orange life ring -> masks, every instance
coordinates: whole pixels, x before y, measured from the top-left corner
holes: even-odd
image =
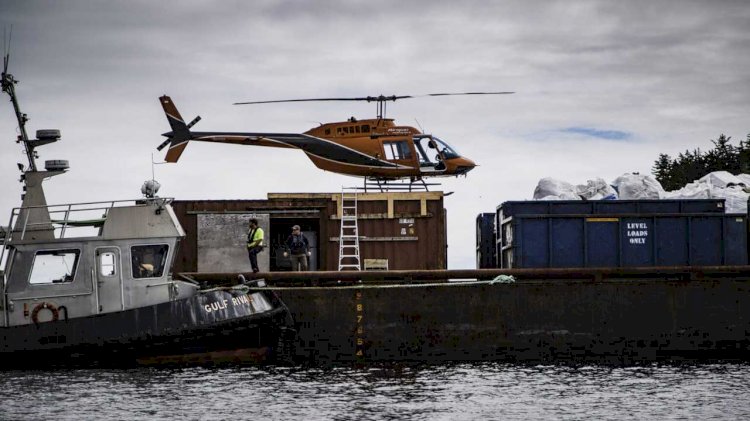
[[[48,309],[52,314],[52,321],[57,321],[59,318],[59,312],[58,308],[54,305],[50,303],[42,302],[36,306],[32,311],[31,316],[32,321],[36,324],[39,324],[38,317],[39,312],[43,309]]]

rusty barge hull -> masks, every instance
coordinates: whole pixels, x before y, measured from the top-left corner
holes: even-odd
[[[414,271],[409,281],[387,280],[403,274],[367,272],[359,274],[363,282],[354,281],[356,274],[338,272],[340,280],[334,280],[335,272],[294,274],[263,274],[292,313],[298,334],[297,360],[321,364],[384,362],[410,362],[423,363],[458,361],[569,362],[623,364],[657,361],[750,361],[750,267],[742,267],[543,270]],[[484,280],[457,282],[435,281],[439,277],[467,277],[472,274],[478,278],[511,273],[518,279],[510,283]],[[216,282],[237,274],[190,274],[199,280]]]

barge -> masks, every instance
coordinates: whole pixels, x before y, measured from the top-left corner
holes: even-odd
[[[295,321],[297,361],[319,364],[402,362],[407,363],[437,363],[461,361],[496,361],[534,363],[568,362],[573,363],[633,364],[659,361],[750,361],[750,266],[673,267],[442,270],[430,271],[387,271],[245,274],[263,278],[288,306]],[[200,282],[219,284],[231,281],[235,274],[184,273],[184,277]]]
[[[389,270],[334,271],[336,254],[326,243],[335,243],[341,204],[334,193],[270,195],[268,200],[179,202],[178,217],[189,234],[175,276],[207,286],[231,284],[240,273],[248,279],[262,279],[287,305],[295,322],[295,360],[314,364],[477,361],[548,362],[566,361],[587,363],[626,364],[656,361],[750,361],[750,270],[747,243],[747,215],[724,214],[722,200],[571,202],[510,202],[495,213],[481,214],[477,221],[477,262],[481,269],[447,270],[440,260],[397,258],[412,254],[405,247],[429,240],[444,245],[444,231],[429,230],[431,214],[445,216],[441,200],[426,200],[428,212],[416,215],[409,240],[392,241],[401,234],[400,221],[411,215],[379,213],[370,208],[362,213],[373,216],[360,222],[360,254],[365,258],[390,263]],[[273,270],[253,274],[248,271],[209,270],[203,238],[231,238],[224,224],[209,225],[206,220],[252,216],[264,212],[270,214],[269,234],[272,239],[289,224],[305,216],[308,226],[318,227],[321,251],[316,264],[325,270],[290,273],[279,262],[268,264]],[[392,193],[364,202],[371,206],[386,197],[417,210],[421,193]],[[384,252],[378,243],[387,238],[389,249]],[[314,204],[317,212],[301,212]],[[369,237],[380,241],[363,241]]]

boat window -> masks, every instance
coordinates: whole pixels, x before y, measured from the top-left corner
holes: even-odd
[[[386,159],[391,160],[396,160],[411,159],[411,152],[406,141],[396,141],[394,142],[383,142]]]
[[[132,268],[132,274],[133,278],[146,278],[161,277],[165,268],[168,249],[168,245],[164,244],[159,244],[155,245],[143,245],[131,247]]]
[[[116,275],[115,256],[114,252],[104,252],[99,255],[100,272],[102,276],[112,276]]]
[[[46,250],[37,252],[34,258],[29,281],[30,284],[46,284],[67,283],[72,282],[75,276],[80,250],[66,249],[64,250]]]

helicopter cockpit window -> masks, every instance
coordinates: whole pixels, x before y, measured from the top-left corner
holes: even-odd
[[[426,151],[422,142],[424,139],[427,143],[430,140],[420,137],[414,137],[413,140],[419,156],[420,166],[432,166],[435,164],[431,160],[429,155]]]
[[[456,150],[445,142],[436,137],[432,137],[431,140],[435,142],[438,149],[443,155],[445,159],[457,158],[460,157]]]
[[[384,142],[383,144],[385,155],[387,160],[403,160],[411,158],[411,152],[406,141],[396,141],[394,142]]]
[[[32,266],[29,281],[30,284],[45,284],[68,283],[73,281],[76,272],[80,251],[75,249],[67,249],[63,250],[47,250],[36,252]]]
[[[132,272],[133,278],[148,278],[161,277],[163,273],[166,264],[168,251],[168,245],[164,244],[158,244],[154,245],[131,246]]]

